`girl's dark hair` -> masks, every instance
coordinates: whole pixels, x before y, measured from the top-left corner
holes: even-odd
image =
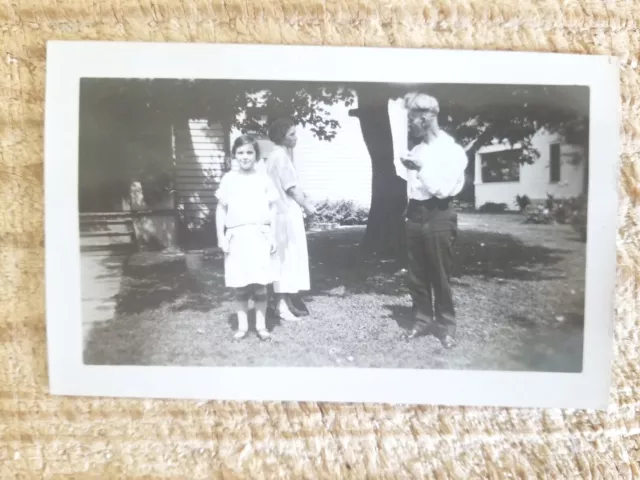
[[[268,130],[268,135],[271,141],[277,145],[282,145],[287,132],[296,125],[292,118],[284,117],[283,118],[279,118],[272,122]]]
[[[235,139],[232,147],[231,152],[233,156],[235,156],[237,149],[245,145],[249,144],[253,146],[256,154],[256,160],[260,160],[260,149],[259,145],[257,141],[253,136],[249,135],[243,135]]]

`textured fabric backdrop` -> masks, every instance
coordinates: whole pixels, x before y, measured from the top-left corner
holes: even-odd
[[[317,0],[221,1],[165,0],[24,0],[19,2],[4,0],[0,9],[0,29],[2,36],[0,93],[0,479],[8,478],[433,478],[640,478],[639,400],[638,267],[638,210],[640,171],[640,85],[638,73],[640,4],[620,1],[526,0],[421,2],[406,0],[321,1]],[[623,145],[618,245],[619,275],[614,377],[608,413],[527,410],[311,404],[278,404],[54,398],[47,395],[43,262],[43,101],[45,74],[45,41],[49,39],[81,39],[285,43],[526,50],[616,54],[621,60],[623,127],[621,131]]]

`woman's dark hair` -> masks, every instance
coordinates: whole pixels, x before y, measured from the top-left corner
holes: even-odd
[[[258,142],[253,136],[249,135],[243,135],[235,139],[232,147],[231,152],[233,156],[235,156],[237,149],[245,145],[249,145],[249,144],[253,146],[256,154],[256,160],[260,160],[260,150]]]
[[[268,135],[271,141],[277,145],[282,145],[287,133],[291,128],[295,126],[293,119],[287,117],[283,117],[275,120],[269,127],[268,131]]]

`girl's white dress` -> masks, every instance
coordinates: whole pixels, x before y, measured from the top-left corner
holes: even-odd
[[[238,288],[253,284],[267,285],[277,279],[276,263],[271,252],[270,232],[271,228],[270,205],[278,200],[278,192],[269,177],[259,172],[229,171],[222,179],[216,194],[219,202],[227,208],[225,227],[225,234],[229,243],[229,252],[225,257],[225,283],[227,287]]]
[[[278,191],[276,232],[277,244],[277,252],[275,256],[278,278],[273,285],[275,293],[295,293],[310,290],[310,279],[307,240],[302,209],[293,198],[286,193],[288,189],[299,184],[298,178],[293,163],[286,150],[280,146],[276,146],[269,154],[266,164],[266,171]]]

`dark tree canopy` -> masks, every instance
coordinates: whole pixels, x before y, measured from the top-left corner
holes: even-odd
[[[327,107],[343,101],[349,107],[362,98],[366,103],[386,104],[389,98],[397,98],[409,91],[424,91],[438,98],[441,107],[440,122],[442,128],[453,135],[469,152],[497,140],[523,145],[522,163],[532,163],[539,155],[531,146],[531,137],[542,128],[564,135],[569,143],[586,146],[588,142],[588,119],[589,91],[587,87],[566,86],[433,84],[429,85],[393,84],[331,84],[311,82],[186,79],[89,79],[82,82],[86,100],[92,102],[101,113],[109,112],[132,119],[145,110],[165,115],[171,113],[218,120],[231,119],[231,126],[243,131],[264,131],[264,125],[251,115],[242,116],[246,110],[267,113],[269,117],[290,116],[298,123],[309,128],[321,140],[332,140],[339,130],[341,124],[330,116]]]
[[[341,101],[350,107],[356,99],[355,91],[337,84],[331,85],[308,82],[274,82],[235,80],[181,79],[100,79],[85,81],[84,88],[87,100],[93,103],[96,111],[133,119],[142,111],[165,115],[170,114],[204,118],[214,121],[230,122],[229,126],[244,132],[250,131],[266,133],[264,124],[258,121],[254,115],[243,115],[248,112],[268,115],[272,118],[283,116],[291,117],[299,124],[308,128],[321,140],[331,141],[339,130],[341,124],[330,116],[326,108]]]
[[[439,99],[441,107],[440,124],[443,129],[451,134],[471,153],[495,140],[513,145],[519,143],[522,147],[522,153],[519,159],[522,163],[532,163],[539,157],[539,153],[533,147],[531,141],[534,134],[541,130],[562,134],[567,142],[585,147],[588,145],[588,124],[589,92],[588,87],[527,85],[432,85],[423,89]]]
[[[332,84],[313,82],[299,82],[198,79],[83,79],[81,83],[81,110],[85,116],[109,117],[107,123],[126,131],[126,125],[145,124],[154,118],[204,118],[239,130],[265,133],[264,114],[270,119],[281,116],[290,116],[300,125],[308,127],[321,141],[332,141],[342,125],[330,115],[329,107],[339,102],[358,108],[352,111],[360,119],[362,134],[370,154],[372,165],[372,198],[367,239],[387,238],[378,232],[387,232],[395,217],[401,214],[407,191],[393,168],[393,153],[389,146],[391,135],[386,107],[389,99],[401,98],[409,91],[424,91],[436,97],[440,104],[439,122],[443,129],[454,136],[465,148],[470,159],[467,171],[468,186],[461,196],[469,200],[473,199],[473,157],[479,148],[496,140],[521,145],[520,163],[533,163],[540,155],[532,146],[533,135],[542,129],[561,134],[570,143],[582,146],[587,158],[589,150],[589,88],[576,86],[432,84],[426,85],[370,83]],[[401,250],[401,240],[390,239],[382,249]],[[110,158],[121,158],[116,148]]]

